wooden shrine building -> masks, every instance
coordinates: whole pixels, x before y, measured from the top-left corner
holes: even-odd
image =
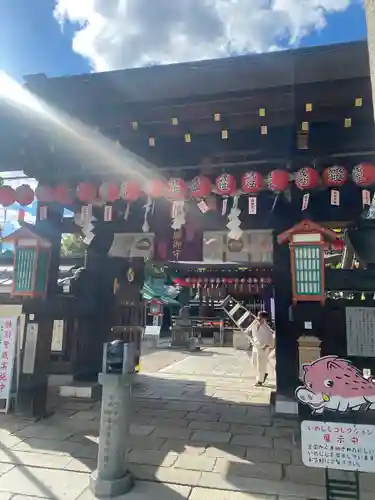
[[[46,312],[69,306],[70,313],[84,317],[81,333],[82,355],[78,363],[94,376],[100,368],[101,345],[108,337],[110,328],[120,320],[107,315],[113,294],[113,279],[126,276],[130,266],[128,258],[136,255],[160,262],[177,262],[178,274],[185,279],[195,275],[187,262],[230,262],[238,271],[238,287],[256,283],[253,279],[267,279],[267,289],[274,299],[277,337],[277,393],[286,396],[292,394],[298,379],[297,328],[291,320],[292,288],[288,246],[277,243],[277,236],[306,218],[333,229],[343,227],[359,218],[371,200],[375,176],[374,126],[368,56],[366,41],[346,44],[224,59],[56,78],[41,74],[25,76],[25,90],[34,97],[18,101],[7,99],[1,103],[0,161],[10,170],[21,170],[40,182],[36,195],[39,201],[38,225],[47,239],[51,233],[52,250],[47,297],[42,303],[34,299],[25,302],[25,307],[40,317],[42,336],[48,337],[51,319]],[[87,282],[82,293],[80,311],[57,300],[55,282],[59,256],[59,234],[82,230],[91,234],[87,263]],[[78,214],[74,222],[62,218],[62,206],[69,207]],[[210,283],[223,278],[207,271],[205,277]],[[126,299],[126,304],[138,301],[136,287],[135,296]],[[136,317],[121,320],[136,325]],[[82,316],[85,306],[89,314]]]

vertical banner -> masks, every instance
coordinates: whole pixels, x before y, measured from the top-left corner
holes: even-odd
[[[81,223],[83,226],[87,226],[89,223],[91,219],[92,215],[92,206],[90,205],[85,205],[87,206],[82,206],[81,211]]]
[[[197,205],[202,214],[206,214],[205,213],[210,210],[209,209],[208,205],[206,204],[204,200],[201,200]]]
[[[112,214],[113,210],[111,205],[106,205],[104,209],[104,220],[105,222],[112,221]]]
[[[5,317],[0,319],[0,400],[5,401],[5,407],[0,409],[0,412],[8,412],[9,405],[12,387],[12,383],[14,364],[16,353],[17,327],[17,317]]]
[[[18,212],[18,223],[20,223],[25,221],[25,210],[20,208]]]
[[[248,200],[248,211],[249,215],[256,215],[257,213],[257,198],[255,197],[249,197]]]
[[[340,204],[340,194],[339,190],[335,189],[332,189],[331,192],[331,205],[334,206],[339,206]]]
[[[370,206],[371,206],[371,194],[369,190],[364,189],[362,192],[362,197],[363,207]]]
[[[226,214],[227,210],[228,202],[228,198],[226,197],[227,198],[223,198],[222,207],[222,216],[224,216]]]
[[[308,209],[308,207],[310,199],[310,195],[309,193],[305,193],[303,196],[302,201],[302,206],[301,211],[304,211]]]
[[[48,216],[48,209],[46,205],[43,205],[39,207],[39,216],[40,220],[46,220]]]

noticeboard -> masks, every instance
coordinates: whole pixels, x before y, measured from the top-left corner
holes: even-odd
[[[17,317],[2,317],[0,320],[0,400],[5,400],[4,410],[0,410],[3,411],[8,412],[10,396],[11,396],[13,373],[16,354],[17,330]]]
[[[347,354],[346,355],[356,357],[375,357],[375,339],[374,335],[375,325],[375,307],[345,307],[346,321]]]
[[[335,422],[303,421],[301,425],[302,462],[308,467],[364,472],[371,473],[375,473],[375,426]]]

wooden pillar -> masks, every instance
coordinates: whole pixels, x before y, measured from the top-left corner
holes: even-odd
[[[38,299],[28,300],[24,302],[24,311],[27,315],[27,320],[23,344],[21,363],[21,370],[17,403],[17,412],[29,416],[40,418],[46,417],[47,411],[48,372],[49,374],[51,345],[54,319],[51,313],[51,303],[56,302],[57,282],[60,260],[61,235],[62,227],[63,208],[58,205],[48,206],[46,220],[39,220],[39,206],[37,210],[37,218],[35,227],[39,234],[47,238],[52,244],[52,248],[46,299],[42,301]],[[34,328],[27,327],[30,323],[35,324]]]
[[[286,245],[280,246],[275,241],[274,264],[275,302],[276,354],[277,393],[288,397],[292,395],[296,386],[297,376],[297,347],[296,336],[289,318],[292,301],[292,292],[290,266],[290,256],[288,247]]]

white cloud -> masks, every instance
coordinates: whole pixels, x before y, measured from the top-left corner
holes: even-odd
[[[94,70],[101,71],[159,63],[190,61],[223,56],[231,53],[260,52],[278,49],[282,38],[290,46],[298,45],[299,40],[314,29],[320,29],[325,26],[328,13],[346,10],[355,0],[78,0],[55,0],[55,17],[62,23],[69,21],[76,24],[77,28],[73,41],[73,49],[90,61]]]

